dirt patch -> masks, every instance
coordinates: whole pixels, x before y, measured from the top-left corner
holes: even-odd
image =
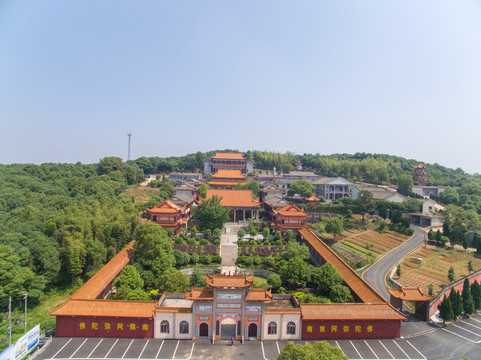
[[[159,189],[142,186],[137,186],[139,187],[134,187],[126,189],[126,194],[130,196],[134,199],[134,203],[143,202],[145,202],[149,200],[153,197],[159,194]]]

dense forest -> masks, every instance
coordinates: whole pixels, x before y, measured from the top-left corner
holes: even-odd
[[[119,158],[107,157],[94,164],[22,164],[0,165],[0,297],[2,320],[6,319],[8,294],[13,294],[15,299],[20,299],[24,291],[28,292],[30,309],[34,309],[55,291],[77,288],[139,233],[139,213],[146,205],[151,206],[172,195],[172,184],[166,181],[153,182],[160,192],[146,203],[136,204],[124,191],[130,186],[134,186],[144,179],[144,174],[165,173],[174,171],[189,172],[202,171],[205,157],[215,153],[206,153],[199,152],[180,157],[142,157],[132,161],[124,162]],[[293,170],[296,162],[300,160],[305,170],[328,176],[342,176],[349,179],[394,185],[401,176],[411,175],[413,168],[418,162],[388,155],[366,154],[310,155],[282,154],[258,151],[248,151],[243,155],[254,160],[255,168],[287,171]],[[447,222],[445,232],[457,242],[481,230],[481,176],[470,175],[459,169],[454,170],[435,164],[427,164],[430,184],[450,186],[437,200],[448,205],[445,215]],[[6,322],[2,321],[0,343],[5,345]],[[14,306],[21,314],[22,302],[15,300]]]

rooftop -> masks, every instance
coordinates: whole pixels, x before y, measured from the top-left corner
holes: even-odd
[[[241,173],[241,170],[233,170],[219,169],[217,173],[212,175],[213,180],[214,179],[221,178],[227,178],[244,180],[248,177]]]
[[[184,209],[173,202],[174,201],[168,200],[167,200],[155,207],[150,209],[145,209],[150,213],[158,214],[171,213],[178,213]]]
[[[383,302],[385,303],[365,304],[360,303],[348,304],[337,303],[329,304],[300,304],[302,316],[303,320],[406,320],[406,316],[394,308],[389,303]]]
[[[61,306],[51,312],[50,315],[55,316],[83,316],[122,317],[145,318],[151,318],[154,316],[155,302],[133,301],[111,300],[80,300],[70,299],[62,304]]]
[[[225,207],[260,207],[260,202],[252,198],[252,190],[235,190],[213,189],[208,189],[207,192],[206,199],[210,199],[214,196],[221,197],[221,205]]]
[[[399,299],[409,301],[429,301],[431,300],[435,297],[424,293],[423,292],[419,287],[401,287],[403,288],[393,289],[388,288],[389,293],[393,296]]]
[[[228,153],[218,152],[211,158],[216,159],[228,159],[241,160],[245,160],[244,156],[240,153]]]
[[[282,216],[302,217],[306,217],[310,215],[309,214],[298,208],[296,205],[292,204],[288,204],[278,210],[274,210],[274,213],[278,214]]]
[[[218,288],[247,288],[253,285],[253,276],[248,277],[245,275],[233,275],[215,274],[213,275],[207,275],[206,283],[209,287]]]
[[[122,250],[105,265],[94,275],[78,290],[71,296],[71,299],[96,299],[102,292],[115,278],[130,261],[133,257],[134,251],[133,247],[134,241],[133,241]]]
[[[192,288],[192,289],[186,292],[185,295],[185,299],[192,300],[213,300],[213,291],[212,289],[200,288]]]

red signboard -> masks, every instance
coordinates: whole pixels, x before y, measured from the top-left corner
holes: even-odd
[[[400,337],[401,327],[401,322],[398,320],[375,320],[371,321],[365,320],[332,320],[328,321],[314,320],[302,320],[302,340],[325,339],[358,339],[381,338],[393,338]]]
[[[56,316],[56,336],[61,337],[102,337],[131,338],[153,338],[154,330],[154,322],[153,318],[137,318],[115,317],[87,317],[65,316]]]

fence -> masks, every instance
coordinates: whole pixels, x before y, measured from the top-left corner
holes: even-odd
[[[477,282],[481,282],[481,269],[447,286],[430,302],[429,307],[429,318],[438,310],[438,305],[443,299],[445,294],[449,295],[450,290],[453,288],[458,291],[462,291],[464,282],[466,278],[469,279],[470,284],[474,283],[475,279],[479,281]]]

